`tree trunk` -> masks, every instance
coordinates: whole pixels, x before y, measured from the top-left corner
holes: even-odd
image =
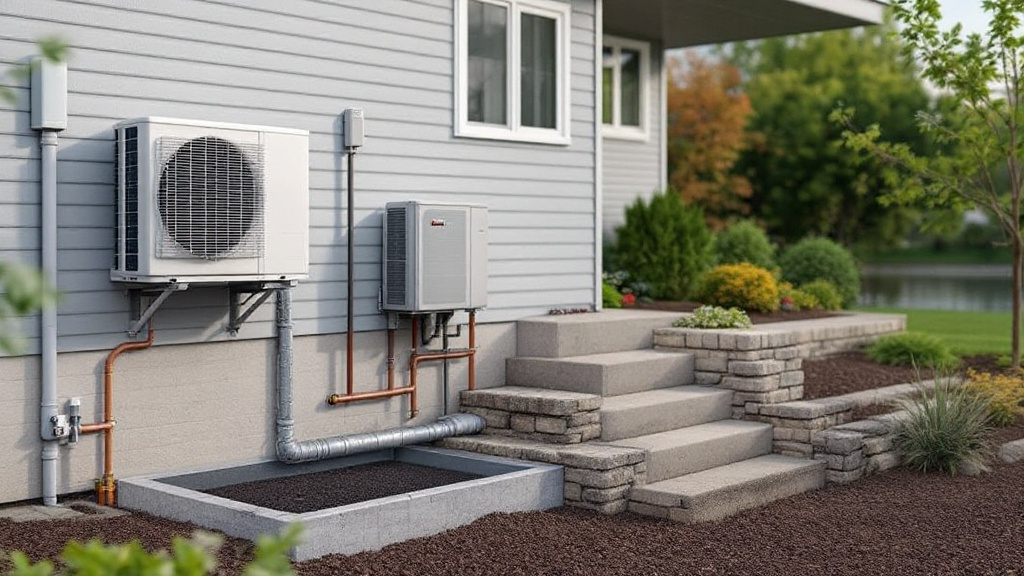
[[[1013,243],[1012,300],[1012,327],[1011,350],[1011,368],[1018,371],[1021,366],[1021,351],[1020,347],[1021,333],[1021,324],[1022,274],[1024,270],[1024,238],[1019,231],[1012,235]]]

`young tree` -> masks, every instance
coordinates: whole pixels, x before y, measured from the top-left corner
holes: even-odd
[[[670,58],[668,64],[667,102],[668,114],[667,138],[669,181],[688,203],[701,206],[709,225],[717,228],[748,211],[746,200],[752,193],[747,178],[730,173],[747,142],[746,126],[751,110],[749,100],[739,89],[741,82],[739,71],[727,63],[714,60],[689,50],[682,58]]]
[[[1019,34],[1024,14],[1024,0],[983,0],[981,4],[989,17],[987,34],[964,34],[959,23],[946,31],[939,28],[941,16],[938,0],[894,0],[892,8],[907,55],[913,55],[920,63],[922,76],[938,89],[949,94],[949,107],[943,114],[917,113],[919,132],[946,150],[943,154],[932,157],[919,156],[907,144],[881,141],[883,123],[875,124],[863,131],[848,130],[842,135],[846,145],[854,150],[867,152],[886,163],[883,175],[891,189],[882,199],[891,205],[964,208],[981,207],[995,217],[1012,249],[1012,367],[1020,369],[1022,270],[1024,263],[1024,237],[1021,232],[1021,211],[1024,168],[1021,157],[1024,148],[1022,88],[1024,60],[1024,37]],[[833,118],[851,128],[853,109],[836,110]]]
[[[928,95],[911,62],[901,55],[899,42],[888,35],[894,29],[891,22],[878,27],[820,33],[737,44],[725,49],[731,60],[744,74],[743,90],[747,93],[754,110],[749,129],[757,136],[753,145],[744,152],[736,170],[750,181],[754,192],[750,200],[752,216],[765,224],[771,235],[790,243],[809,235],[826,236],[848,246],[873,243],[888,246],[902,237],[917,217],[913,209],[883,209],[877,202],[878,194],[886,192],[886,184],[878,176],[878,167],[858,160],[837,142],[841,129],[827,120],[839,100],[857,107],[859,115],[891,127],[888,137],[907,142],[918,154],[928,154],[927,140],[918,134],[913,113],[930,105]]]

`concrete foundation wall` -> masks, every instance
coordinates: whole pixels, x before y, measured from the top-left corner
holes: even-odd
[[[123,354],[115,368],[114,415],[116,419],[114,472],[116,476],[170,473],[200,467],[274,458],[276,340],[270,339],[160,346],[159,326],[153,349]],[[295,338],[293,413],[299,440],[427,423],[443,414],[442,363],[424,363],[418,372],[420,414],[410,421],[407,396],[331,407],[324,402],[329,393],[345,393],[345,334]],[[0,358],[0,388],[5,394],[0,409],[0,503],[40,497],[39,356]],[[101,421],[104,352],[62,353],[58,359],[60,411],[65,412],[68,398],[81,397],[83,423]],[[503,385],[505,359],[516,354],[516,333],[514,323],[478,325],[477,387],[483,388]],[[58,493],[90,490],[102,470],[102,435],[84,436],[76,447],[62,446],[58,467]],[[386,387],[385,332],[366,332],[356,334],[356,391],[370,391]],[[449,412],[457,412],[459,392],[467,386],[466,360],[450,361]],[[409,331],[405,320],[397,339],[396,386],[408,383]],[[466,329],[460,338],[451,338],[451,347],[467,347]]]

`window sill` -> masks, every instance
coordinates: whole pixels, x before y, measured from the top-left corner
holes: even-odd
[[[501,141],[530,143],[550,145],[567,146],[571,144],[571,137],[562,134],[555,130],[522,128],[516,131],[488,126],[469,125],[457,127],[454,133],[455,137]]]
[[[645,142],[649,141],[650,137],[649,133],[643,129],[632,127],[618,127],[605,124],[602,127],[601,134],[603,138],[609,139],[622,140],[641,142]]]

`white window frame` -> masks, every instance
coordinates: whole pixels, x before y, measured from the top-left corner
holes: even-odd
[[[650,43],[636,40],[613,36],[605,35],[603,39],[603,48],[612,48],[614,52],[614,59],[617,63],[612,72],[613,79],[612,94],[612,122],[603,124],[602,133],[605,137],[625,140],[648,141],[650,136],[649,117],[650,79],[651,75],[650,54]],[[638,51],[640,56],[639,71],[640,75],[639,88],[640,126],[622,126],[621,121],[621,68],[618,56],[623,48]],[[601,68],[602,73],[599,79],[600,85],[598,89],[603,91],[603,73],[604,67],[602,62]],[[603,123],[603,110],[600,117]]]
[[[507,9],[507,35],[506,124],[502,125],[468,121],[468,32],[466,28],[469,0],[457,0],[455,10],[455,48],[456,54],[455,87],[455,136],[460,137],[565,145],[571,144],[570,51],[571,34],[570,20],[571,4],[544,0],[471,0],[501,6]],[[521,17],[525,13],[553,19],[556,24],[556,65],[557,69],[555,103],[556,109],[555,128],[540,128],[521,125],[521,88],[520,84],[521,56]]]

